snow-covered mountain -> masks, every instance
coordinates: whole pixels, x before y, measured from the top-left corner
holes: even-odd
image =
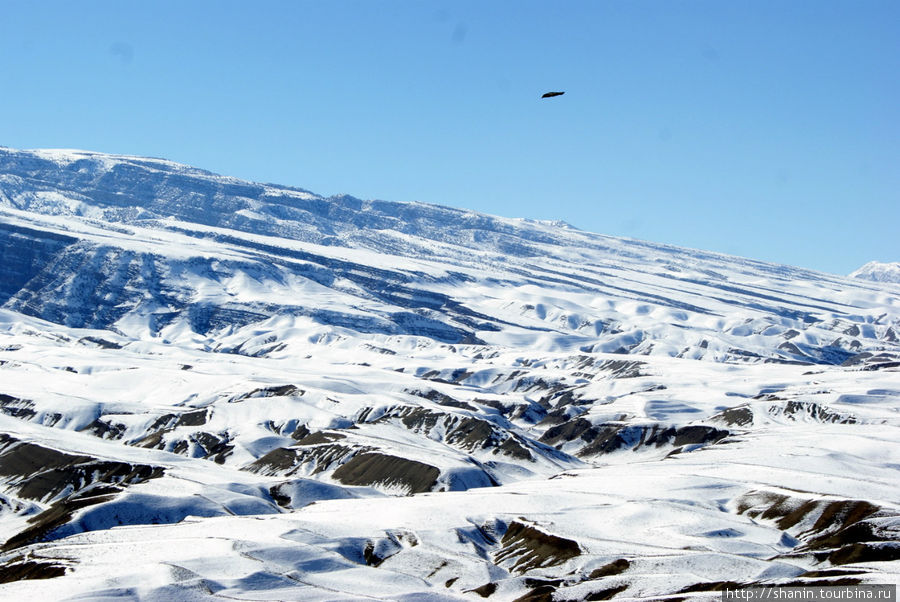
[[[900,262],[887,263],[874,261],[866,264],[849,275],[851,277],[880,282],[884,282],[900,284]]]
[[[160,160],[74,151],[0,149],[0,521],[7,535],[0,561],[0,596],[68,597],[129,595],[151,599],[421,599],[582,599],[692,597],[730,584],[846,582],[879,583],[900,580],[900,416],[900,287],[740,258],[588,233],[563,224],[501,218],[433,205],[319,196],[304,190],[247,182]]]

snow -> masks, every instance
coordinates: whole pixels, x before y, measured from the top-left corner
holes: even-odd
[[[492,599],[511,600],[530,592],[534,579],[554,580],[557,599],[583,599],[604,589],[623,588],[618,597],[705,596],[678,592],[713,581],[774,582],[802,579],[810,572],[849,567],[868,583],[900,582],[900,561],[891,558],[837,563],[835,548],[808,548],[842,521],[816,526],[824,505],[870,504],[883,538],[897,542],[900,475],[900,295],[894,285],[585,232],[556,223],[509,219],[427,205],[322,197],[300,190],[253,184],[162,161],[71,151],[0,151],[0,271],[0,432],[16,441],[0,444],[0,526],[18,535],[55,502],[111,487],[110,499],[78,507],[42,538],[0,552],[0,569],[26,557],[64,564],[69,572],[58,578],[0,583],[2,598],[77,599],[482,599],[470,590],[493,583]],[[96,462],[53,499],[29,499],[25,485],[45,473],[5,473],[3,455],[26,443]],[[89,185],[66,179],[65,167],[83,159],[88,181],[113,173],[132,194],[117,206]],[[530,543],[505,539],[512,524],[572,553],[520,569]],[[160,474],[131,483],[99,467],[103,462],[155,467]],[[388,458],[349,475],[338,469],[368,455]],[[599,568],[627,559],[627,570],[591,578]],[[791,526],[777,512],[809,510]],[[20,168],[20,161],[36,161],[37,177]]]
[[[900,262],[886,263],[874,261],[866,264],[857,270],[850,274],[850,277],[885,283],[900,283]]]

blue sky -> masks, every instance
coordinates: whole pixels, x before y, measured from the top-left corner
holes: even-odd
[[[512,217],[562,219],[582,229],[728,253],[844,274],[870,260],[900,261],[900,3],[893,0],[506,1],[325,1],[33,2],[0,0],[0,145],[18,148],[71,148],[162,157],[252,180],[299,186],[324,195],[347,193],[363,198],[438,203]],[[541,101],[547,90],[565,90],[565,96]]]

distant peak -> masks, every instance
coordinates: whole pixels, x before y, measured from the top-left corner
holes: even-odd
[[[900,283],[900,262],[892,262],[888,263],[873,261],[866,264],[857,270],[851,273],[849,277],[879,282]]]

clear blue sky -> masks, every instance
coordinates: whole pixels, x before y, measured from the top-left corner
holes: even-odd
[[[324,195],[347,193],[363,198],[438,203],[512,217],[565,220],[582,229],[735,254],[845,274],[869,260],[900,261],[900,2],[871,0],[447,1],[111,1],[65,2],[0,0],[0,145],[18,148],[70,148],[164,157],[241,178],[299,186]],[[565,96],[540,101],[548,90],[565,90]]]

